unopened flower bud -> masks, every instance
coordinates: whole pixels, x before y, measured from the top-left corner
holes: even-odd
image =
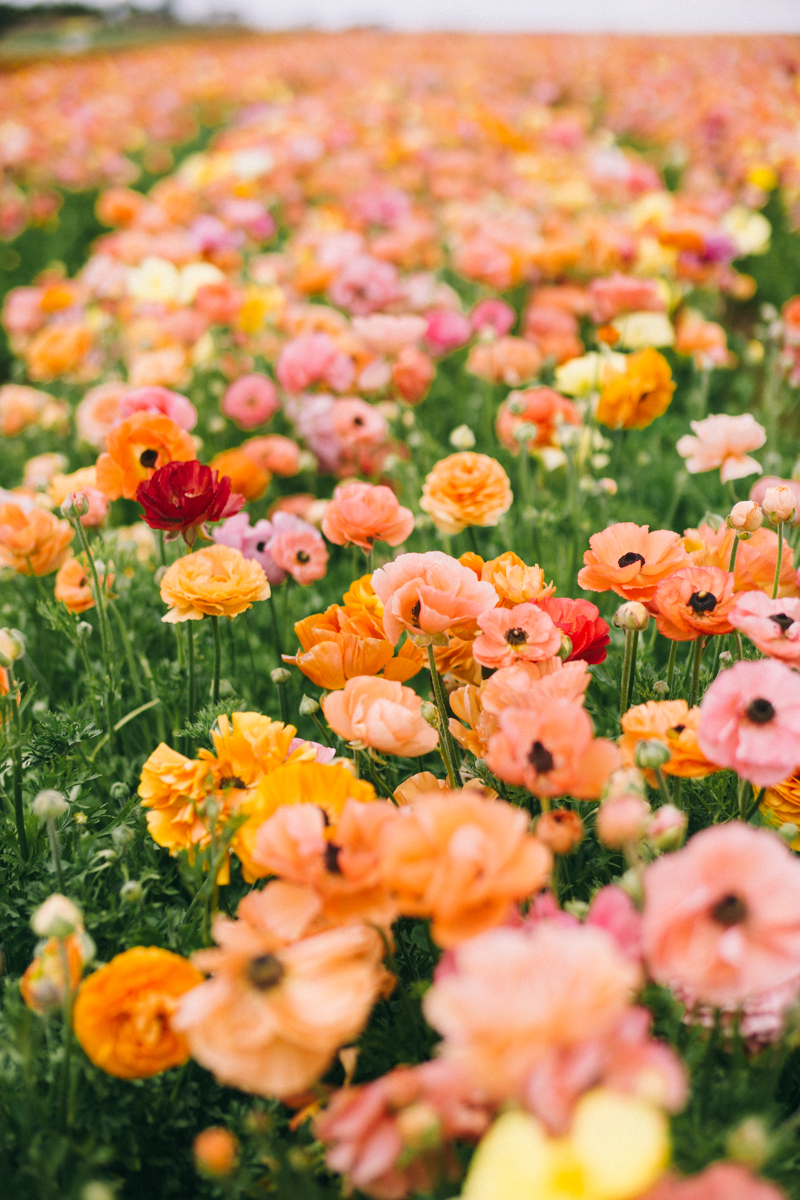
[[[727,1138],[726,1149],[730,1158],[746,1164],[756,1171],[764,1165],[772,1155],[774,1148],[774,1142],[766,1125],[762,1118],[752,1116],[745,1119],[731,1131]]]
[[[648,828],[648,838],[655,848],[661,851],[673,850],[679,848],[684,839],[687,823],[687,815],[673,804],[666,804],[657,810]]]
[[[284,685],[289,682],[291,678],[291,673],[285,668],[279,667],[274,669],[270,672],[270,676],[273,682],[277,685]]]
[[[792,822],[784,822],[777,830],[778,836],[788,845],[792,845],[800,834],[800,830],[796,824]]]
[[[618,768],[611,774],[602,796],[602,801],[614,801],[632,794],[646,799],[647,793],[646,782],[641,772],[636,767]]]
[[[734,529],[739,536],[751,534],[761,527],[763,520],[763,513],[761,507],[749,499],[736,503],[731,510],[726,522],[729,528]]]
[[[613,618],[613,624],[617,627],[628,631],[635,630],[640,632],[646,630],[650,619],[648,611],[643,604],[637,601],[627,601],[619,606]]]
[[[638,843],[644,835],[651,815],[651,809],[648,803],[639,796],[631,794],[612,801],[604,801],[598,810],[596,826],[599,839],[605,845],[611,848],[617,848]]]
[[[518,426],[514,432],[514,437],[517,442],[523,444],[529,441],[534,441],[538,437],[539,431],[538,427],[535,423],[529,422],[523,422]]]
[[[159,566],[154,573],[154,581],[156,585],[160,585],[160,584],[167,572],[168,568],[167,566]]]
[[[235,1136],[224,1127],[209,1127],[197,1135],[193,1144],[194,1159],[198,1170],[211,1176],[222,1177],[230,1175],[237,1167],[239,1143]]]
[[[111,837],[113,843],[116,849],[122,854],[134,839],[134,832],[128,825],[121,825],[116,827],[112,830]]]
[[[399,1134],[404,1145],[418,1151],[435,1149],[440,1143],[442,1135],[441,1119],[435,1108],[430,1104],[423,1101],[410,1105],[399,1112],[396,1119]]]
[[[54,893],[36,910],[31,920],[31,925],[37,936],[44,938],[53,937],[64,938],[73,933],[82,923],[81,913],[77,906],[66,897],[58,893]]]
[[[2,628],[0,632],[0,665],[7,667],[25,655],[26,643],[24,635],[16,629]]]
[[[657,680],[653,685],[653,691],[658,698],[665,697],[669,692],[669,684],[664,680]]]
[[[641,769],[655,769],[664,765],[670,759],[670,750],[664,743],[657,739],[646,739],[637,743],[634,753],[635,764]]]
[[[783,484],[766,490],[762,504],[763,511],[774,525],[791,521],[793,520],[797,510],[797,501],[793,490]]]
[[[613,478],[605,477],[598,480],[598,487],[603,491],[612,496],[616,496],[618,489],[618,484]]]
[[[725,650],[720,653],[719,660],[720,667],[723,668],[730,666],[733,661],[733,654],[729,651]]]
[[[566,634],[562,632],[561,639],[561,645],[558,651],[558,657],[562,659],[562,661],[566,661],[572,653],[573,649],[573,644],[571,638]]]
[[[437,706],[433,703],[429,701],[422,701],[420,707],[420,714],[425,721],[431,726],[435,728],[439,728],[439,714]]]
[[[120,781],[116,781],[111,785],[110,790],[111,798],[118,802],[126,801],[130,793],[130,789],[128,785]]]
[[[115,1200],[116,1191],[111,1185],[103,1181],[94,1180],[87,1183],[83,1188],[80,1194],[81,1200]]]
[[[84,640],[91,636],[93,629],[92,625],[89,622],[81,621],[76,624],[76,632],[80,639]]]
[[[299,702],[298,710],[301,716],[312,716],[318,712],[320,708],[319,702],[312,697],[304,695]]]
[[[576,812],[562,808],[543,813],[536,822],[535,831],[537,839],[550,849],[552,853],[562,855],[570,854],[582,840],[584,832],[583,822]]]
[[[77,491],[69,494],[63,502],[60,509],[62,516],[71,519],[77,519],[87,514],[89,509],[89,500],[85,493],[81,491]]]
[[[141,903],[143,899],[143,890],[142,883],[138,880],[128,880],[120,887],[119,894],[123,903],[132,905]]]
[[[476,443],[475,435],[471,428],[465,423],[453,429],[450,434],[449,439],[450,444],[458,451],[467,451],[472,449]]]
[[[62,793],[54,789],[46,789],[39,792],[32,803],[32,809],[35,815],[42,820],[56,820],[68,810],[68,804]]]

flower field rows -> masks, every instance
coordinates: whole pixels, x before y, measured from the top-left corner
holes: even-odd
[[[0,76],[0,261],[10,278],[1,310],[9,376],[0,386],[0,985],[0,1171],[16,1200],[370,1197],[383,1200],[800,1200],[800,421],[800,42],[790,39],[443,38],[358,33],[196,41],[29,66]]]

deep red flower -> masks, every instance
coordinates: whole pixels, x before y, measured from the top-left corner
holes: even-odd
[[[245,497],[231,491],[231,479],[227,476],[218,479],[218,472],[196,460],[184,461],[172,461],[155,471],[150,479],[142,482],[137,489],[136,498],[144,508],[143,518],[150,528],[166,530],[165,541],[171,541],[182,535],[188,546],[192,546],[199,530],[204,537],[210,537],[206,525],[233,516],[245,504]]]
[[[582,599],[560,598],[551,596],[538,601],[538,605],[549,615],[556,626],[572,640],[572,651],[565,661],[583,660],[589,664],[603,663],[607,656],[607,648],[610,638],[609,627],[605,620],[600,617],[598,607],[592,603]]]

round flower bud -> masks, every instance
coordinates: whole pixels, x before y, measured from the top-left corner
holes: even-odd
[[[137,880],[127,880],[121,887],[119,892],[120,898],[123,903],[134,905],[142,902],[143,898],[143,888],[141,882]]]
[[[449,442],[456,450],[465,451],[473,449],[476,443],[475,435],[468,425],[463,424],[453,429],[449,437]]]
[[[34,912],[31,922],[32,929],[39,937],[46,938],[52,937],[63,938],[73,933],[82,923],[82,916],[80,911],[74,903],[66,897],[58,893],[54,893]]]
[[[791,845],[800,835],[800,830],[796,824],[792,822],[784,822],[777,830],[778,835],[787,845]]]
[[[89,622],[81,621],[76,624],[76,632],[81,639],[85,640],[92,634],[93,630],[92,626]]]
[[[635,747],[634,758],[637,766],[641,769],[655,769],[664,765],[670,759],[670,750],[664,743],[657,739],[647,739],[639,742]]]
[[[110,790],[111,798],[118,802],[126,800],[130,792],[129,786],[121,781],[117,781],[111,785]]]
[[[726,1149],[730,1158],[746,1164],[756,1171],[764,1165],[772,1155],[775,1148],[773,1139],[763,1119],[753,1116],[745,1119],[731,1131],[727,1138]]]
[[[223,1177],[230,1175],[237,1167],[239,1143],[235,1136],[224,1127],[209,1127],[196,1136],[193,1145],[195,1163],[199,1171],[212,1176]]]
[[[720,653],[719,658],[719,663],[721,668],[729,667],[733,660],[733,654],[729,651],[725,650]]]
[[[598,480],[598,487],[603,491],[612,496],[616,496],[618,489],[618,484],[613,478],[605,477]]]
[[[39,792],[32,803],[32,809],[35,815],[42,820],[56,820],[68,810],[68,804],[62,793],[54,789],[46,789]]]
[[[514,432],[514,437],[521,445],[534,440],[538,437],[539,433],[538,427],[535,423],[529,422],[522,422]]]
[[[284,685],[290,681],[291,677],[291,673],[285,668],[279,667],[274,669],[270,672],[270,676],[273,682],[277,685]]]
[[[562,632],[561,639],[561,644],[557,653],[559,658],[565,661],[569,658],[573,650],[573,644],[571,638],[566,634]]]
[[[399,1112],[396,1119],[398,1131],[404,1146],[420,1151],[435,1149],[442,1142],[442,1125],[440,1116],[432,1104],[422,1101],[410,1105]]]
[[[614,849],[638,843],[645,834],[651,814],[651,809],[648,803],[639,796],[631,794],[612,801],[604,801],[598,809],[596,825],[598,837],[603,844]]]
[[[776,487],[768,488],[764,496],[762,504],[763,511],[774,525],[786,522],[792,521],[797,511],[797,502],[794,492],[784,484]]]
[[[644,605],[637,601],[627,601],[618,607],[613,618],[614,625],[627,631],[635,630],[640,632],[646,630],[649,623],[650,616]]]
[[[122,854],[134,839],[134,832],[128,825],[121,825],[116,827],[112,830],[111,837],[113,843],[116,849]]]
[[[536,822],[535,831],[536,837],[555,854],[565,855],[573,852],[584,836],[583,822],[578,814],[571,810],[561,808],[543,813]]]
[[[2,628],[0,632],[0,665],[7,667],[24,655],[26,651],[26,643],[24,635],[16,629]]]
[[[62,516],[71,519],[77,519],[87,514],[89,510],[89,499],[83,491],[77,491],[69,494],[61,505],[60,509]]]
[[[310,696],[304,695],[301,699],[298,708],[300,715],[305,716],[312,716],[319,711],[320,706],[317,700]]]
[[[644,798],[647,796],[647,786],[643,775],[636,767],[619,768],[611,774],[602,797],[602,801],[611,801],[625,797],[631,794]]]
[[[728,527],[735,530],[739,536],[751,534],[761,527],[763,520],[763,512],[759,505],[750,500],[735,503],[726,521]]]
[[[656,696],[660,698],[665,697],[669,692],[669,684],[664,680],[658,680],[653,685],[653,690]]]
[[[166,575],[169,568],[166,566],[159,566],[154,573],[154,583],[159,586]]]
[[[687,824],[687,815],[672,804],[666,804],[657,810],[650,824],[648,831],[648,839],[658,851],[676,850],[682,843],[684,838]]]
[[[438,728],[440,722],[438,709],[436,705],[429,701],[422,701],[420,707],[420,714],[427,723],[434,728]]]
[[[622,889],[631,899],[637,907],[642,907],[644,898],[641,879],[639,873],[633,868],[629,868],[617,882]]]

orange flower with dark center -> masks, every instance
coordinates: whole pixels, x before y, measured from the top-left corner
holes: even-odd
[[[740,540],[734,570],[734,592],[761,590],[771,596],[777,562],[778,538],[774,531],[761,527],[746,540]],[[727,569],[730,559],[732,545],[736,534],[724,524],[716,530],[705,523],[698,527],[684,530],[682,541],[691,561],[698,566],[711,566]],[[798,595],[793,549],[788,540],[783,538],[783,551],[778,594],[780,598]]]
[[[195,459],[196,455],[192,436],[167,416],[139,411],[111,428],[106,441],[106,450],[97,460],[97,487],[111,499],[135,499],[139,485],[150,478],[157,469],[173,461],[187,461]]]
[[[653,601],[659,632],[674,641],[686,641],[709,635],[730,633],[734,630],[728,618],[734,603],[734,575],[719,568],[689,566],[679,570],[659,584]]]
[[[590,549],[584,553],[584,566],[578,574],[578,584],[583,589],[600,592],[610,590],[626,599],[648,603],[652,600],[659,583],[680,568],[688,565],[690,560],[678,534],[668,530],[649,531],[649,526],[639,526],[632,522],[620,522],[590,537]]]
[[[624,767],[634,766],[636,747],[640,741],[654,739],[661,741],[670,750],[670,758],[661,768],[664,773],[684,778],[701,778],[720,769],[708,760],[698,745],[697,732],[700,721],[700,707],[689,708],[685,700],[652,701],[630,708],[622,717],[623,735],[618,743]],[[652,772],[646,772],[654,787],[657,781]]]

